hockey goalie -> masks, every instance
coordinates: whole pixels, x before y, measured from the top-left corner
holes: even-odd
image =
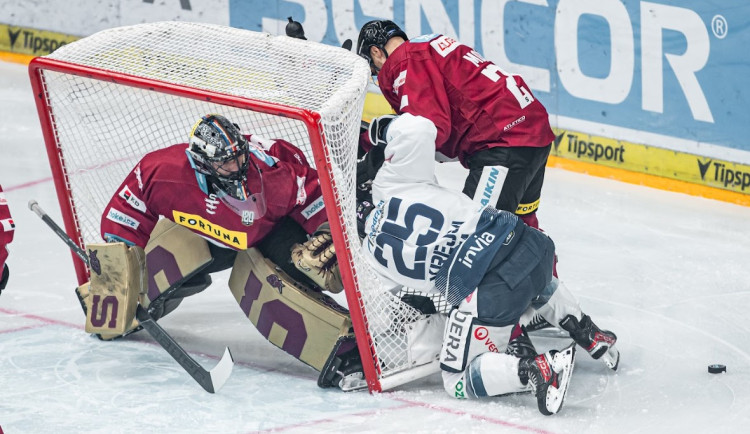
[[[599,329],[581,309],[576,299],[553,274],[555,247],[551,239],[542,232],[527,225],[513,213],[478,204],[459,192],[440,187],[435,180],[434,163],[436,127],[429,119],[404,113],[386,125],[371,124],[369,132],[382,155],[372,186],[372,209],[364,215],[362,252],[374,270],[392,287],[409,287],[427,294],[439,294],[450,306],[440,350],[440,363],[445,391],[457,398],[479,398],[533,390],[540,412],[548,416],[561,410],[573,371],[576,343],[596,359],[601,359],[614,371],[620,359],[614,333]],[[519,322],[536,311],[549,322],[568,332],[574,343],[564,348],[538,354]],[[412,296],[405,300],[428,315],[437,311],[428,296]]]
[[[151,317],[157,320],[175,310],[184,298],[203,291],[212,283],[210,274],[231,268],[229,288],[243,312],[265,338],[294,357],[321,372],[318,383],[322,387],[338,386],[347,391],[366,387],[348,311],[323,291],[335,293],[343,289],[335,259],[335,254],[317,174],[295,146],[281,139],[270,140],[253,134],[242,135],[238,125],[218,113],[200,117],[188,133],[188,143],[175,144],[145,155],[132,170],[114,193],[101,218],[101,235],[106,242],[85,246],[90,260],[91,280],[76,290],[86,315],[86,330],[106,340],[122,337],[141,329],[133,316],[137,304],[148,310]]]

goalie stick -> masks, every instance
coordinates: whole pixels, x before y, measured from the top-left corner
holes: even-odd
[[[227,347],[218,363],[211,371],[207,371],[186,352],[150,315],[139,303],[136,309],[136,317],[140,325],[166,350],[168,354],[184,368],[191,377],[209,393],[214,393],[222,387],[231,373],[234,363],[231,353]],[[89,265],[89,259],[85,251],[72,240],[46,213],[34,199],[28,202],[29,208],[41,218],[68,246],[79,258]]]

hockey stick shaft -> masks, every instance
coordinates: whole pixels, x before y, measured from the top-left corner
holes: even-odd
[[[170,356],[182,366],[194,380],[200,384],[208,393],[213,393],[221,388],[228,378],[233,366],[233,359],[228,348],[225,348],[225,352],[219,362],[213,370],[207,371],[186,352],[149,314],[139,303],[136,308],[136,317],[139,323]],[[85,262],[88,267],[89,259],[85,251],[72,240],[55,221],[51,219],[35,200],[31,200],[28,204],[30,209],[40,217],[68,246],[71,250]]]

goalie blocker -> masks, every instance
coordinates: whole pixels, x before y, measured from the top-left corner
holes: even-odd
[[[232,267],[229,283],[231,292],[245,314],[265,338],[294,357],[321,372],[318,384],[322,387],[339,386],[345,391],[366,387],[348,311],[327,295],[292,278],[255,248],[236,252],[226,249],[211,248],[203,238],[166,219],[162,219],[156,226],[145,249],[127,246],[123,243],[91,244],[86,247],[91,257],[91,280],[76,290],[86,317],[86,331],[106,340],[122,337],[140,329],[135,318],[135,307],[139,302],[156,319],[174,310],[184,297],[198,293],[211,284],[209,273]]]

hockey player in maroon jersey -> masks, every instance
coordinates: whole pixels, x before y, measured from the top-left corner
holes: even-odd
[[[10,214],[9,207],[1,186],[0,187],[0,293],[6,287],[9,277],[9,269],[6,263],[8,256],[8,250],[7,245],[12,242],[14,233],[15,226]]]
[[[391,20],[373,20],[362,26],[357,44],[357,53],[368,60],[384,96],[397,114],[408,113],[425,117],[434,123],[438,131],[436,150],[438,161],[457,160],[470,171],[462,191],[479,203],[515,213],[532,227],[539,227],[535,214],[538,207],[546,163],[554,137],[545,108],[534,96],[522,78],[502,70],[470,47],[444,35],[433,34],[411,39]],[[373,120],[374,137],[383,136],[382,131],[392,117],[387,115]]]
[[[545,107],[534,96],[522,77],[505,71],[469,47],[445,35],[431,34],[409,40],[405,32],[390,20],[373,20],[361,27],[356,52],[368,61],[385,98],[397,114],[408,113],[425,117],[434,123],[437,129],[436,156],[437,161],[459,160],[469,171],[462,191],[478,203],[515,213],[529,226],[539,228],[536,212],[539,206],[546,164],[554,137]],[[392,115],[386,115],[372,120],[369,133],[370,141],[373,145],[382,138]],[[537,316],[529,327],[542,328],[550,325]]]
[[[317,173],[297,148],[282,139],[269,140],[256,135],[242,135],[237,125],[220,115],[210,114],[199,119],[190,132],[189,143],[177,144],[146,154],[127,176],[105,208],[101,222],[101,234],[106,244],[86,245],[91,261],[91,281],[77,289],[87,317],[87,330],[107,340],[139,330],[129,313],[123,314],[116,329],[103,319],[108,313],[102,298],[113,281],[121,280],[122,294],[118,307],[138,302],[156,319],[175,309],[184,298],[202,291],[211,284],[210,273],[232,268],[229,284],[232,293],[245,314],[268,340],[322,373],[318,383],[323,387],[336,385],[346,390],[364,386],[348,311],[320,291],[340,292],[343,288],[336,263],[327,259],[335,254]],[[326,255],[326,266],[315,261]]]

